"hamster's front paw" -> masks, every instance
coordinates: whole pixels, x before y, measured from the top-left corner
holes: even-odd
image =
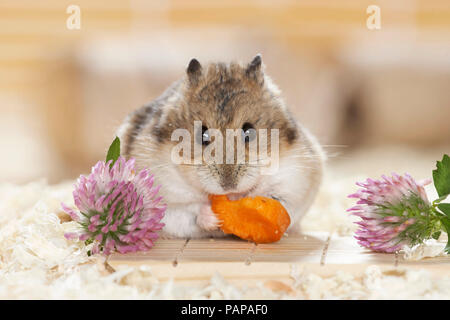
[[[205,230],[210,231],[218,230],[221,222],[212,210],[210,204],[206,204],[201,207],[199,215],[197,217],[197,223],[201,228]]]

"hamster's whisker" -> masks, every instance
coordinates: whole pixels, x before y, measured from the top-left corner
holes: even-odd
[[[332,147],[341,148],[347,148],[350,146],[348,145],[321,145],[321,147],[326,148],[334,148]]]

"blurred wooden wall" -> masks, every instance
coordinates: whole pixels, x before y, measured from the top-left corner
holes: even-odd
[[[366,11],[367,5],[376,4],[381,5],[383,29],[393,26],[417,29],[417,37],[424,37],[437,30],[450,34],[450,0],[399,0],[395,1],[353,0],[328,1],[320,0],[296,1],[244,1],[240,0],[200,1],[169,0],[165,1],[125,0],[73,0],[69,1],[61,0],[1,0],[0,5],[0,66],[1,72],[0,93],[19,93],[26,96],[37,89],[36,84],[41,82],[48,64],[59,57],[51,52],[56,48],[64,48],[69,51],[71,46],[84,38],[132,33],[138,28],[170,28],[230,26],[236,25],[251,28],[259,28],[294,47],[312,43],[326,47],[330,47],[351,37],[357,32],[365,31]],[[80,5],[82,17],[81,30],[67,30],[66,25],[66,8],[72,4]]]

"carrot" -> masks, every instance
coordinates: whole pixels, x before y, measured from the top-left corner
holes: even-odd
[[[282,236],[290,224],[290,218],[287,212],[279,201],[269,198],[259,196],[252,198],[244,198],[234,201],[228,199],[226,195],[210,195],[212,210],[222,222],[221,228],[224,233],[233,234],[243,239],[252,241],[256,243],[269,243],[278,241]]]

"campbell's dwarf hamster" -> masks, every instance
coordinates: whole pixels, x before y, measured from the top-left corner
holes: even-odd
[[[258,196],[270,197],[280,201],[289,213],[291,222],[288,233],[299,231],[299,221],[310,206],[318,190],[321,181],[324,155],[316,139],[292,117],[281,98],[279,90],[264,72],[261,56],[257,55],[251,62],[245,65],[237,63],[212,63],[202,66],[198,60],[192,59],[188,65],[185,76],[173,84],[158,98],[130,114],[116,133],[122,141],[121,154],[128,158],[135,157],[138,170],[149,168],[155,176],[155,182],[162,185],[161,192],[168,207],[163,221],[165,225],[160,236],[194,238],[224,236],[223,232],[219,230],[220,222],[212,211],[208,198],[208,194],[227,194],[231,198]],[[244,161],[208,161],[201,157],[195,161],[194,156],[208,149],[213,140],[219,143],[211,154],[226,150],[226,157],[231,142],[244,147]],[[189,163],[174,161],[174,148],[181,142],[173,136],[177,129],[185,130],[190,147],[178,153],[193,161]],[[248,159],[262,149],[252,147],[252,141],[265,142],[265,154]],[[276,152],[278,164],[273,171],[263,172],[272,156]],[[227,128],[240,133],[227,140]],[[238,156],[236,151],[229,159],[236,160]],[[261,138],[260,133],[266,134],[266,139]],[[213,139],[210,132],[216,132]],[[217,138],[222,133],[222,138]]]

